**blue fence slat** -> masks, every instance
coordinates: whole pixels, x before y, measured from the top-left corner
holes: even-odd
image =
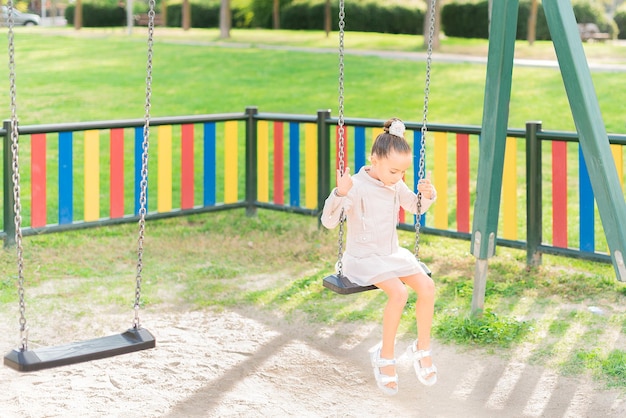
[[[216,124],[213,122],[204,123],[203,130],[204,152],[203,166],[204,164],[203,191],[203,198],[204,206],[212,206],[216,204]]]
[[[351,172],[356,173],[365,165],[366,157],[366,148],[365,131],[365,127],[359,126],[355,128],[355,147],[354,145],[355,165],[354,170]]]
[[[290,158],[290,205],[294,207],[300,207],[300,157],[299,144],[300,140],[299,123],[295,122],[290,122],[290,131],[289,135],[290,141],[290,152],[289,150]]]
[[[135,180],[134,184],[135,206],[135,215],[139,215],[140,205],[140,201],[141,185],[142,175],[141,171],[142,165],[143,143],[143,126],[141,127],[136,127],[135,130],[134,140],[135,144],[134,169],[134,176]],[[148,206],[147,194],[146,190],[146,210]]]
[[[417,193],[417,187],[419,179],[421,179],[420,166],[420,161],[422,150],[422,134],[421,130],[412,131],[414,136],[413,154],[413,168],[414,188],[414,192]],[[425,226],[426,220],[426,213],[421,218],[420,226]],[[424,151],[424,171],[423,175],[425,176],[426,157]]]
[[[594,219],[594,196],[587,168],[584,159],[581,147],[579,145],[579,195],[580,215],[579,226],[580,242],[579,246],[581,251],[594,252],[595,247]]]
[[[59,132],[59,163],[58,167],[59,189],[59,224],[68,224],[73,222],[73,132]]]

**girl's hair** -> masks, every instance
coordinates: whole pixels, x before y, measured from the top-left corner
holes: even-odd
[[[384,132],[378,135],[373,144],[371,154],[381,158],[387,158],[392,150],[401,154],[412,152],[409,143],[405,140],[404,136],[399,136],[389,133],[390,127],[394,121],[403,122],[397,118],[392,118],[384,123]]]

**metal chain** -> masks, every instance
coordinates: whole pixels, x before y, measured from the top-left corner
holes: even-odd
[[[424,96],[423,117],[421,129],[421,140],[419,164],[417,182],[421,179],[425,178],[425,145],[427,130],[427,120],[429,100],[431,68],[435,20],[436,15],[435,10],[437,0],[431,0],[429,18],[429,26],[427,47],[426,70]],[[414,251],[415,257],[419,260],[420,232],[422,215],[421,212],[421,193],[418,192],[418,197],[417,212],[415,226],[415,242]]]
[[[139,207],[139,234],[138,243],[135,298],[134,308],[135,314],[133,328],[140,329],[139,311],[141,294],[141,287],[143,267],[143,257],[145,233],[145,218],[147,211],[148,156],[149,140],[150,116],[152,85],[153,38],[154,34],[155,0],[149,0],[148,25],[148,40],[146,87],[144,124],[142,148],[142,159],[140,189]]]
[[[28,331],[25,310],[26,312],[24,281],[24,262],[21,223],[22,225],[20,191],[19,156],[19,137],[17,111],[17,104],[15,60],[14,37],[14,10],[13,0],[9,0],[7,4],[8,18],[8,45],[9,63],[10,107],[11,113],[10,117],[11,131],[12,175],[14,203],[14,209],[15,237],[17,252],[18,286],[19,309],[20,315],[19,321],[20,327],[20,350],[25,351],[28,349]]]
[[[344,105],[344,47],[345,25],[345,0],[340,0],[339,3],[339,99],[338,134],[339,138],[338,145],[339,173],[343,175],[345,168],[344,160],[345,156],[344,151],[345,138]],[[344,222],[345,220],[343,207],[340,216],[338,244],[338,256],[337,268],[339,276],[343,276],[343,266],[342,262],[344,231]]]

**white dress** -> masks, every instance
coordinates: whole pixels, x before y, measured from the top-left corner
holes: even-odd
[[[334,228],[339,224],[342,207],[346,216],[347,237],[345,251],[342,258],[342,272],[350,281],[363,286],[377,283],[393,278],[406,276],[418,273],[425,273],[411,251],[399,246],[397,233],[398,217],[400,207],[413,214],[417,213],[418,196],[402,181],[387,187],[382,182],[368,175],[369,167],[364,167],[352,177],[353,185],[347,196],[337,197],[333,191],[325,201],[321,221],[326,228]],[[436,192],[433,190],[433,199],[421,198],[421,213],[425,212],[436,199]]]

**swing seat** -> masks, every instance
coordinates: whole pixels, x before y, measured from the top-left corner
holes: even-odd
[[[323,280],[323,286],[339,294],[350,294],[377,289],[376,285],[362,286],[358,285],[350,281],[347,277],[335,274],[325,277]],[[419,261],[420,265],[428,276],[432,278],[432,271],[421,261]]]
[[[346,277],[342,275],[340,276],[335,274],[328,276],[323,279],[323,286],[339,294],[351,294],[371,290],[377,289],[377,287],[373,285],[365,286],[361,286],[356,284],[352,282]]]
[[[16,348],[4,356],[4,365],[21,372],[27,372],[90,361],[143,350],[155,347],[155,338],[148,330],[132,328],[123,333],[54,347],[47,347],[23,351]]]

